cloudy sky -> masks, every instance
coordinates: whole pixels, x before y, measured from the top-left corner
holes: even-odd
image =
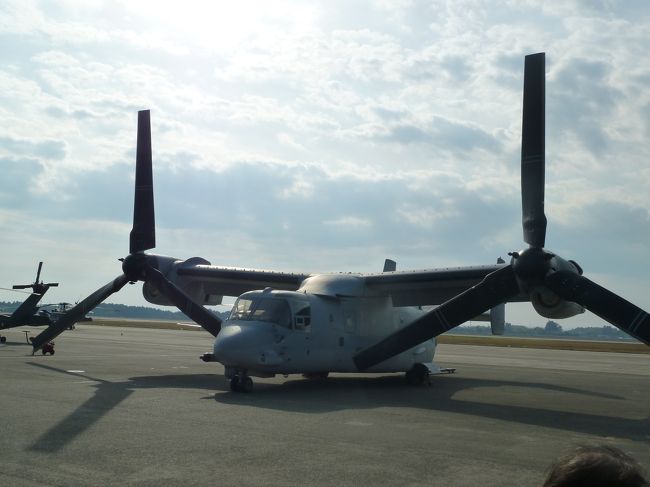
[[[650,9],[645,1],[387,1],[255,1],[217,2],[4,0],[0,5],[0,213],[1,287],[32,281],[39,260],[45,261],[43,279],[62,283],[45,300],[77,301],[122,272],[117,259],[127,254],[132,211],[137,110],[151,108],[158,253],[184,258],[199,255],[215,264],[292,271],[379,271],[386,256],[395,259],[402,270],[491,263],[522,247],[519,175],[523,55],[544,50],[547,54],[547,247],[581,264],[587,276],[650,311],[650,60]],[[508,306],[507,321],[524,324],[544,324],[528,304]],[[129,286],[109,301],[143,305],[139,286]],[[587,313],[561,323],[566,327],[603,322]],[[1,291],[0,300],[20,299],[13,293]]]

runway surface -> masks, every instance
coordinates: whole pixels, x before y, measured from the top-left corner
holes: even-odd
[[[433,377],[431,387],[406,386],[401,375],[335,374],[325,381],[312,381],[295,376],[256,380],[253,394],[230,393],[220,365],[200,362],[198,356],[211,348],[212,338],[203,331],[151,330],[81,325],[57,339],[55,356],[32,356],[21,329],[3,331],[9,342],[0,346],[0,485],[251,485],[268,485],[533,486],[541,484],[546,468],[555,457],[576,444],[607,444],[621,447],[650,469],[650,355],[439,345],[436,362],[443,367],[457,367],[457,374]]]

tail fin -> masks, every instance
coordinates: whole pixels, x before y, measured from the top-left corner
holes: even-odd
[[[504,335],[505,325],[505,303],[501,303],[503,304],[498,305],[490,310],[490,319],[492,335]]]
[[[396,271],[396,262],[390,259],[385,259],[384,268],[383,267],[383,272],[391,272]]]

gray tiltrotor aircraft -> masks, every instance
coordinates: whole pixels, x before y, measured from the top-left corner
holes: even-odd
[[[59,283],[44,283],[39,280],[43,262],[39,262],[35,283],[23,285],[12,285],[13,290],[19,290],[31,288],[32,292],[22,304],[10,315],[6,314],[0,315],[0,330],[28,325],[33,326],[39,326],[50,325],[54,322],[47,316],[36,314],[39,308],[38,304],[47,291],[51,287],[57,287]],[[0,343],[6,342],[6,337],[0,335]]]
[[[313,376],[323,376],[330,372],[388,372],[405,371],[412,382],[423,382],[431,371],[441,371],[432,364],[437,336],[490,310],[500,310],[503,302],[530,301],[540,315],[554,319],[573,316],[587,309],[645,343],[650,345],[650,320],[646,312],[584,277],[580,266],[545,249],[546,218],[544,213],[545,159],[545,56],[541,52],[525,58],[521,171],[523,237],[529,248],[510,254],[512,260],[491,265],[409,271],[396,271],[391,263],[382,273],[300,274],[222,267],[195,256],[186,261],[145,252],[155,247],[154,210],[149,111],[139,111],[133,229],[130,235],[130,253],[122,262],[123,273],[76,305],[33,341],[35,351],[128,282],[143,281],[143,294],[149,302],[161,305],[174,305],[215,337],[213,351],[203,356],[203,360],[222,362],[232,390],[252,390],[251,376],[269,377],[278,374],[302,373]],[[202,305],[220,304],[223,295],[238,296],[229,318],[224,322]]]

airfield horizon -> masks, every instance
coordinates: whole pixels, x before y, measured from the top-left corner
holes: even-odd
[[[612,352],[621,353],[650,354],[650,348],[643,343],[608,341],[592,339],[577,339],[503,336],[457,335],[448,333],[438,336],[437,340],[439,344],[460,345],[469,345],[545,349]],[[198,325],[190,322],[180,322],[175,320],[138,319],[108,318],[93,318],[92,322],[84,322],[84,325],[145,328],[162,329],[203,331]]]

